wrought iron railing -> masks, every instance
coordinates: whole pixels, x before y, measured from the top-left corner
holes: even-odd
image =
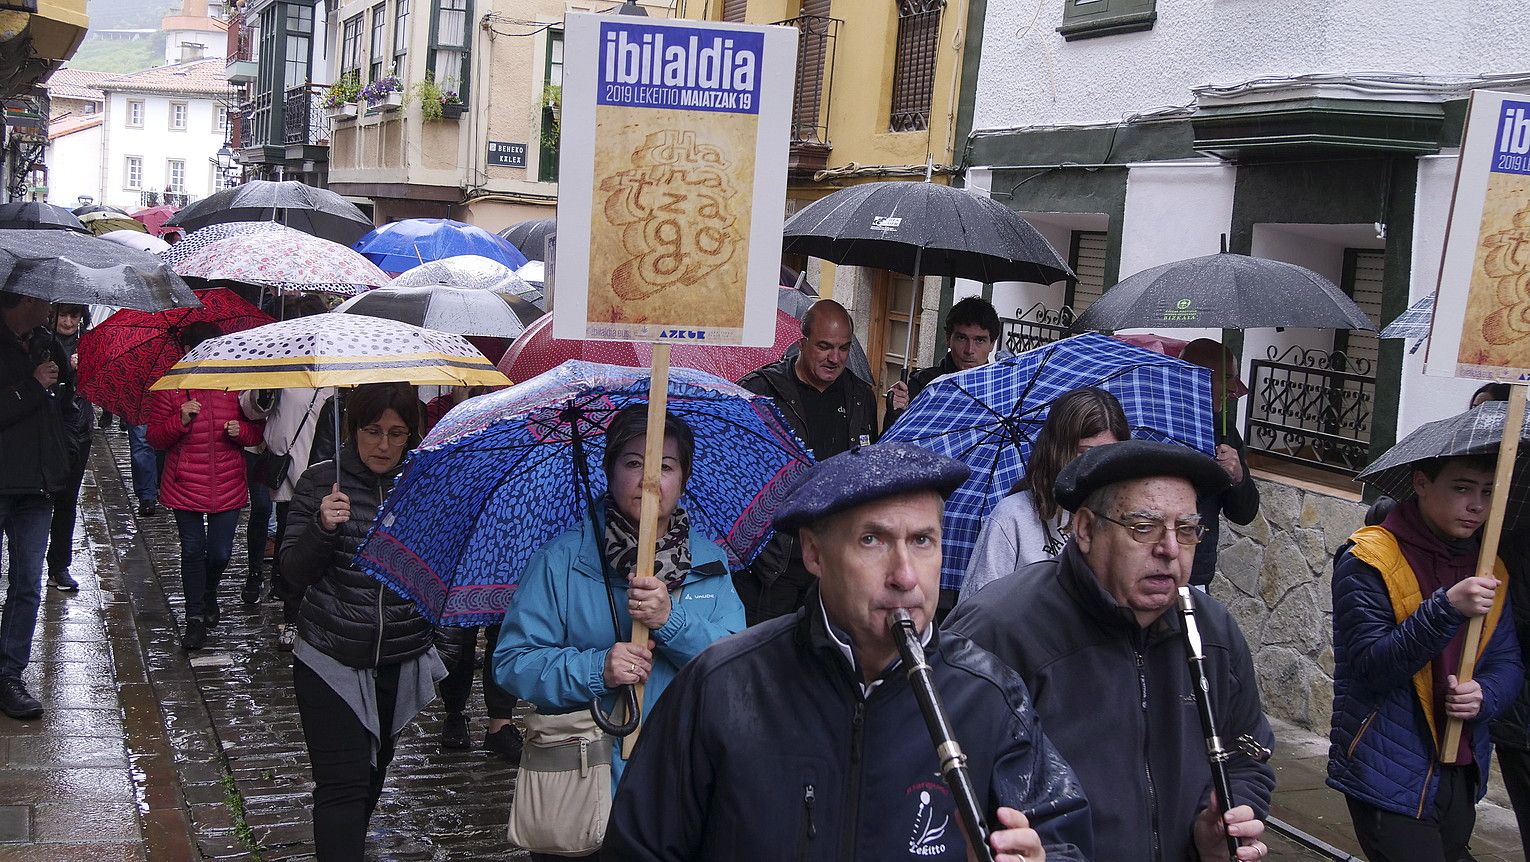
[[[1003,336],[999,347],[1008,353],[1016,354],[1070,337],[1069,329],[1074,321],[1074,312],[1066,306],[1055,310],[1039,302],[1024,311],[1017,309],[1014,318],[1001,318]]]
[[[242,149],[252,147],[254,139],[254,102],[246,102],[237,107],[238,121],[233,125],[235,126],[232,139],[237,147]]]
[[[1246,415],[1249,449],[1282,461],[1309,466],[1344,475],[1354,475],[1368,464],[1376,388],[1374,369],[1368,360],[1295,346],[1280,350],[1272,345],[1264,359],[1251,360],[1249,400]]]
[[[327,87],[308,84],[286,91],[284,115],[284,140],[286,144],[328,145],[331,137],[331,121],[321,106]]]
[[[829,143],[829,124],[836,39],[841,20],[824,16],[804,15],[775,23],[798,28],[799,39],[790,140],[795,143]]]

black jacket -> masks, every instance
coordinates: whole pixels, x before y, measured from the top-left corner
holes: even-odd
[[[69,432],[77,417],[75,402],[75,375],[62,348],[48,330],[39,327],[24,342],[0,325],[0,494],[52,494],[64,488],[70,473],[70,457],[76,446]],[[59,366],[59,383],[45,390],[33,377],[36,366],[50,359]]]
[[[1219,429],[1216,435],[1217,444],[1229,444],[1237,451],[1244,474],[1243,481],[1216,494],[1199,498],[1197,502],[1202,522],[1208,529],[1200,544],[1196,546],[1190,583],[1200,586],[1208,585],[1215,576],[1218,551],[1220,516],[1225,516],[1234,523],[1245,525],[1253,521],[1259,510],[1259,495],[1257,486],[1247,467],[1245,443],[1236,428],[1229,424],[1224,433]],[[1214,422],[1218,427],[1223,420],[1221,414],[1214,414]]]
[[[1499,555],[1509,571],[1509,594],[1514,625],[1527,680],[1521,687],[1515,701],[1491,724],[1491,738],[1496,745],[1522,751],[1530,751],[1530,580],[1530,530],[1503,533]]]
[[[908,402],[910,406],[919,393],[930,383],[942,376],[960,371],[952,359],[949,349],[941,362],[935,365],[914,371],[910,374],[906,383],[908,391]],[[883,432],[890,428],[905,411],[888,409],[883,426]]]
[[[77,372],[70,371],[75,377],[73,402],[74,412],[66,427],[66,433],[72,456],[76,457],[75,467],[79,470],[84,458],[77,457],[83,453],[87,455],[95,421],[95,408],[78,390]],[[63,356],[68,357],[76,353],[81,335],[78,331],[74,336],[57,338]],[[72,367],[67,361],[61,368]]]
[[[1076,772],[1092,805],[1096,859],[1179,862],[1192,856],[1192,821],[1210,798],[1210,768],[1190,682],[1179,612],[1173,607],[1144,631],[1132,615],[1104,592],[1071,540],[1059,558],[1029,565],[960,602],[946,623],[946,629],[967,636],[1019,672],[1030,690],[1047,733]],[[1248,733],[1266,748],[1273,744],[1273,734],[1262,711],[1248,648],[1232,616],[1213,597],[1197,594],[1198,617],[1220,737],[1229,744]],[[1237,753],[1229,764],[1234,803],[1251,805],[1261,818],[1267,813],[1276,778],[1267,764]]]
[[[418,612],[415,605],[358,568],[353,557],[377,517],[377,511],[402,467],[380,476],[364,465],[352,446],[344,446],[340,453],[342,491],[349,497],[351,519],[331,533],[321,530],[317,517],[320,501],[331,492],[336,474],[334,461],[318,462],[303,473],[293,494],[278,566],[292,593],[303,595],[297,626],[302,640],[345,665],[359,669],[401,663],[424,653],[436,642],[434,629]]]
[[[617,791],[602,858],[620,860],[966,860],[965,847],[950,794],[940,778],[934,746],[901,665],[886,672],[866,699],[846,658],[830,640],[816,592],[804,609],[718,641],[680,670],[649,718]],[[974,787],[991,826],[1001,804],[1025,811],[1045,843],[1049,860],[1090,859],[1088,806],[1070,769],[1043,735],[1019,678],[962,637],[938,635],[927,648],[928,659],[958,740],[969,757]]]

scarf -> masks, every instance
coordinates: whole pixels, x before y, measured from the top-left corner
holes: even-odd
[[[670,592],[678,591],[691,567],[688,514],[678,506],[671,515],[668,531],[659,538],[655,554],[654,575],[664,582]],[[605,501],[606,526],[603,542],[603,551],[613,577],[619,583],[625,584],[635,570],[638,556],[638,528],[625,517],[608,496]]]

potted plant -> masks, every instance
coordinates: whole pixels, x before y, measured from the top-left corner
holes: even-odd
[[[450,119],[460,118],[466,109],[459,94],[454,90],[444,90],[441,102],[443,117]]]
[[[322,104],[331,118],[342,119],[355,118],[359,112],[357,103],[360,93],[359,75],[353,71],[340,76],[327,90]]]
[[[360,96],[367,101],[369,109],[375,111],[396,110],[403,105],[405,95],[402,82],[398,77],[389,75],[376,79],[360,90]]]
[[[555,124],[561,124],[561,85],[553,84],[545,84],[541,103],[550,111]]]
[[[427,75],[426,79],[415,87],[415,95],[420,101],[423,120],[432,122],[447,119],[459,119],[464,109],[459,93],[452,89],[446,89],[436,83],[432,75]]]
[[[559,143],[561,120],[561,85],[547,84],[544,88],[541,101],[543,109],[540,136],[540,144],[543,150],[550,152],[556,152]]]

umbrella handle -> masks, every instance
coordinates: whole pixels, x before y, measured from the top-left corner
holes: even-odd
[[[638,704],[634,688],[630,685],[620,686],[619,692],[626,702],[628,718],[625,723],[617,724],[605,713],[601,707],[599,698],[592,698],[589,705],[591,715],[597,726],[606,733],[618,737],[626,737],[639,727],[642,710]]]

